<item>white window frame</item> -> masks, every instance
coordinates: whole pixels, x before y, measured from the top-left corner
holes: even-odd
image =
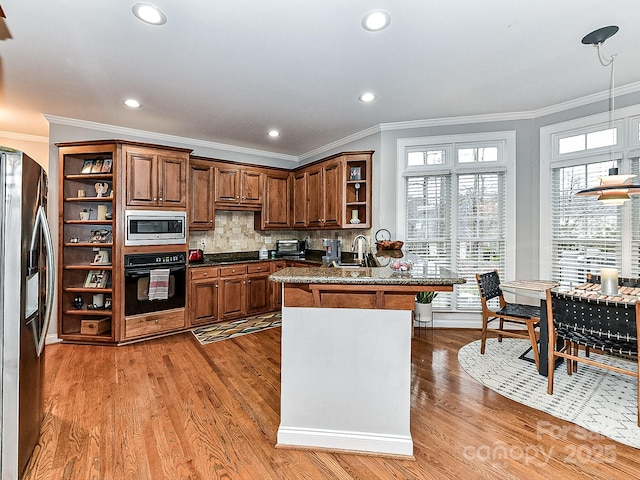
[[[506,243],[505,274],[507,278],[515,278],[516,226],[516,131],[497,131],[480,133],[423,137],[399,138],[397,142],[397,169],[396,190],[397,196],[396,235],[400,240],[405,241],[406,204],[405,177],[423,174],[435,175],[453,173],[456,180],[458,174],[505,171],[505,186],[506,202],[505,209],[506,223],[505,227]],[[446,145],[451,145],[450,153],[447,164],[416,167],[406,167],[406,150],[413,148],[421,147],[442,149]],[[501,145],[503,155],[497,156],[503,161],[493,162],[467,163],[457,164],[453,156],[459,146],[473,147],[495,145]],[[452,224],[457,225],[457,213],[452,211]],[[456,272],[456,257],[453,251],[452,268]],[[454,229],[452,243],[455,252],[456,238]],[[465,309],[460,312],[470,312]]]
[[[540,196],[539,209],[540,219],[539,256],[539,278],[550,279],[552,274],[552,254],[551,181],[552,168],[598,162],[614,158],[619,160],[620,173],[631,172],[631,158],[640,156],[640,135],[637,131],[640,127],[640,105],[616,110],[614,125],[617,129],[617,146],[607,147],[564,154],[558,154],[558,139],[578,134],[591,132],[610,127],[610,112],[605,112],[540,128]],[[618,208],[623,209],[622,240],[622,263],[621,276],[631,276],[630,268],[631,256],[630,248],[631,240],[631,201]]]

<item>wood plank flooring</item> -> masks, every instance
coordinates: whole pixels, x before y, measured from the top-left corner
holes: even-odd
[[[294,479],[515,479],[582,478],[595,479],[640,478],[640,452],[507,399],[480,385],[463,372],[457,361],[457,351],[465,344],[480,337],[477,330],[426,330],[412,341],[412,386],[411,429],[415,445],[415,461],[360,455],[274,448],[279,420],[280,355],[280,329],[274,329],[202,346],[188,333],[122,347],[110,347],[57,344],[46,347],[46,414],[40,442],[25,475],[25,480],[61,480]]]

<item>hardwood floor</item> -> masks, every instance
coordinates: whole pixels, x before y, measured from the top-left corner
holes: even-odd
[[[415,445],[415,461],[360,455],[274,448],[279,421],[280,329],[273,329],[202,346],[188,333],[122,347],[103,347],[57,344],[46,348],[46,413],[40,443],[27,470],[24,480],[97,479],[103,480],[216,479],[443,479],[451,478],[538,479],[556,478],[593,479],[640,478],[640,452],[507,399],[480,385],[462,371],[457,361],[458,348],[480,337],[478,331],[458,330],[423,331],[412,342],[412,390],[411,429]]]

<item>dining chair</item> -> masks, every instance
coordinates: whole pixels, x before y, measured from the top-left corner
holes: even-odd
[[[553,394],[554,368],[556,358],[563,358],[568,362],[578,362],[606,369],[638,378],[638,368],[640,364],[638,356],[638,333],[640,329],[640,302],[632,301],[591,298],[571,292],[557,292],[549,289],[546,293],[547,315],[549,327],[548,366],[548,394]],[[610,365],[601,361],[594,356],[580,356],[580,349],[573,347],[579,345],[602,354],[614,355],[636,363],[636,370]],[[640,397],[637,404],[638,426],[640,426]],[[563,347],[558,350],[557,339],[563,340]],[[567,374],[571,375],[573,369],[567,366]],[[640,396],[640,383],[637,391]]]
[[[500,279],[497,269],[489,272],[475,275],[481,299],[482,313],[481,354],[485,353],[486,340],[488,333],[496,333],[500,343],[503,336],[528,339],[530,342],[537,371],[539,367],[539,356],[537,335],[535,330],[540,320],[540,308],[536,306],[507,302],[500,287]],[[504,329],[505,323],[518,324],[526,326],[527,334]],[[497,297],[498,308],[491,309],[488,302]],[[491,322],[498,322],[498,328],[490,328]]]

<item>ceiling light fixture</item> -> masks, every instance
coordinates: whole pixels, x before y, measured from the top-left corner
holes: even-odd
[[[268,133],[269,136],[274,138],[279,136],[280,134],[280,132],[276,130],[270,130]]]
[[[362,21],[362,25],[365,30],[372,31],[379,31],[384,29],[389,26],[391,19],[390,14],[383,10],[376,10],[366,14]]]
[[[128,99],[124,101],[124,103],[125,105],[131,108],[140,108],[141,106],[140,102],[134,99]]]
[[[133,13],[137,18],[146,23],[153,25],[162,25],[167,22],[167,18],[165,14],[157,7],[153,5],[144,3],[136,3],[132,8]]]
[[[609,176],[598,178],[600,184],[596,187],[585,189],[580,191],[575,195],[582,196],[592,196],[597,195],[599,201],[606,205],[621,205],[626,201],[630,199],[629,195],[634,194],[640,194],[640,185],[631,184],[631,179],[637,175],[618,175],[618,168],[609,168]],[[582,43],[588,45],[593,45],[597,50],[599,61],[603,67],[611,66],[611,70],[609,92],[609,129],[612,135],[611,148],[611,155],[613,158],[613,149],[616,143],[617,137],[617,133],[614,127],[615,101],[614,62],[617,54],[613,54],[610,58],[603,57],[600,47],[606,40],[618,32],[619,26],[607,26],[596,30],[588,34],[582,39]]]
[[[376,98],[375,94],[371,92],[366,92],[359,97],[359,100],[366,103],[371,102]]]

